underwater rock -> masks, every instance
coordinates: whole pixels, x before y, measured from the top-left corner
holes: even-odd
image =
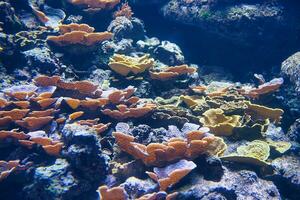
[[[22,27],[21,21],[19,19],[16,15],[14,9],[9,2],[1,1],[0,4],[0,11],[1,9],[0,16],[0,24],[3,23],[3,26],[1,25],[5,32],[15,32],[21,29]],[[0,29],[1,31],[1,27]]]
[[[215,199],[219,196],[219,199],[269,199],[276,200],[281,199],[278,191],[275,185],[270,181],[266,181],[259,178],[255,172],[250,171],[246,170],[242,170],[237,172],[224,169],[224,174],[220,180],[216,182],[214,181],[205,180],[202,176],[194,175],[190,183],[190,187],[179,188],[179,191],[176,199],[182,199],[180,200],[189,199]]]
[[[97,70],[93,70],[92,73],[89,78],[92,82],[97,84],[102,85],[108,80],[111,74],[111,71],[107,70],[99,69],[95,69]],[[109,82],[108,83],[109,85]]]
[[[297,21],[296,7],[293,3],[285,4],[287,2],[281,0],[269,1],[245,1],[247,0],[237,1],[202,0],[198,1],[176,0],[172,0],[162,8],[162,12],[165,18],[173,21],[198,27],[203,31],[216,34],[222,37],[239,42],[241,44],[253,44],[258,41],[272,43],[276,40],[278,42],[285,40],[289,37],[291,42],[296,36],[300,24]]]
[[[39,47],[32,49],[22,52],[27,62],[27,65],[43,73],[47,72],[51,72],[52,73],[58,70],[61,66],[62,65],[49,48],[45,47]]]
[[[277,185],[277,186],[283,194],[292,199],[299,199],[300,197],[300,162],[299,158],[291,156],[283,156],[272,161],[272,166],[276,167],[275,168],[276,173],[269,178]]]
[[[146,38],[145,40],[141,40],[137,41],[136,46],[137,44],[137,49],[141,51],[146,52],[152,54],[153,54],[154,49],[160,45],[160,40],[158,38],[154,37],[150,38]]]
[[[134,136],[137,142],[144,144],[157,143],[165,142],[172,138],[181,137],[185,136],[184,135],[184,133],[183,133],[175,126],[169,125],[168,130],[164,128],[158,128],[152,129],[150,126],[141,124],[141,125],[136,126],[130,130],[130,134]],[[187,127],[189,123],[186,123],[185,125],[185,129],[189,129]],[[193,129],[193,131],[196,130],[198,129]]]
[[[287,133],[287,135],[292,141],[296,141],[296,142],[300,143],[300,119],[297,119],[293,125],[292,125]]]
[[[162,62],[167,65],[179,65],[184,64],[185,59],[183,54],[179,46],[174,43],[172,43],[168,41],[162,41],[160,45],[156,48],[155,47],[153,54],[154,52],[155,57]]]
[[[102,49],[104,53],[109,53],[113,54],[114,53],[125,54],[129,54],[133,49],[133,40],[129,39],[122,39],[119,41],[105,41],[102,46]]]
[[[114,35],[114,39],[117,40],[127,39],[131,39],[135,41],[144,39],[146,31],[145,31],[143,22],[137,18],[133,18],[129,19],[125,17],[121,16],[123,17],[118,17],[114,20],[111,23],[107,29],[108,31],[113,33]]]
[[[80,188],[78,180],[74,176],[73,172],[70,169],[70,165],[66,160],[62,159],[57,159],[54,164],[49,166],[43,167],[38,167],[35,171],[33,179],[34,179],[33,184],[29,185],[24,188],[25,199],[43,199],[47,200],[60,199],[72,199],[78,195],[82,192],[82,188]]]
[[[5,64],[7,64],[11,65],[11,63],[12,62],[8,62],[8,58],[10,60],[11,59],[18,55],[18,50],[16,48],[16,44],[14,43],[14,39],[13,35],[7,34],[0,32],[0,55],[4,57],[3,61],[1,58],[1,61]]]
[[[100,141],[98,137],[96,132],[90,128],[76,124],[69,124],[71,125],[66,125],[62,131],[64,141],[67,146],[67,150],[63,153],[66,158],[70,163],[72,167],[79,171],[81,176],[90,181],[90,184],[94,184],[99,185],[99,182],[104,181],[105,177],[108,172],[108,163],[109,159],[107,155],[102,154],[101,149]]]
[[[129,177],[124,183],[120,185],[120,186],[124,188],[127,193],[132,199],[136,199],[138,197],[142,196],[142,195],[151,193],[156,191],[157,189],[157,185],[152,181],[148,179],[144,180],[139,179],[135,177]]]
[[[300,52],[297,52],[285,60],[282,64],[281,69],[281,73],[290,80],[290,81],[295,87],[296,91],[300,93],[300,56]]]

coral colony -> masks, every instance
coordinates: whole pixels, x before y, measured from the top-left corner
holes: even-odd
[[[209,72],[204,72],[202,66],[190,63],[176,44],[147,36],[143,22],[134,16],[135,9],[153,9],[160,6],[165,17],[169,19],[172,12],[177,22],[182,21],[190,26],[197,22],[211,27],[215,19],[214,9],[217,13],[222,6],[229,7],[237,16],[257,11],[263,22],[265,15],[258,8],[247,1],[234,1],[222,4],[217,0],[203,1],[181,0],[149,1],[95,0],[74,0],[48,1],[32,0],[16,2],[0,0],[0,66],[1,70],[0,95],[0,192],[2,199],[56,199],[147,200],[204,199],[300,199],[299,151],[300,131],[298,95],[300,57],[299,52],[284,62],[281,73],[265,75],[252,73],[251,80],[238,75],[232,80],[226,78],[225,71],[222,78]],[[263,1],[261,9],[265,6],[277,13],[282,3],[278,0],[273,4]],[[187,13],[177,11],[185,7]],[[223,30],[228,28],[229,18]],[[185,18],[189,11],[191,18]],[[223,20],[217,25],[222,26]]]

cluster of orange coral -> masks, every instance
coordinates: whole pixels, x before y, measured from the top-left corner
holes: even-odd
[[[164,81],[172,79],[177,77],[181,75],[188,74],[192,74],[196,72],[197,71],[196,68],[192,67],[190,67],[187,65],[179,65],[181,66],[168,67],[162,71],[160,72],[150,72],[150,75],[152,79],[156,80],[160,80]]]
[[[50,77],[46,76],[40,76],[36,78],[35,77],[34,81],[37,86],[47,87],[52,86],[54,86],[64,90],[69,90],[81,93],[81,94],[92,95],[95,93],[100,93],[101,95],[101,90],[97,91],[98,86],[89,81],[82,81],[66,82],[62,80],[61,79],[59,76],[54,76]]]
[[[41,130],[42,130],[54,120],[58,123],[63,123],[67,120],[59,114],[61,114],[59,108],[64,105],[60,102],[64,101],[74,110],[78,108],[94,110],[109,103],[109,98],[83,99],[74,99],[69,97],[51,98],[56,91],[69,95],[68,90],[75,94],[74,96],[79,93],[85,96],[90,96],[101,95],[102,91],[98,90],[98,86],[86,81],[65,82],[58,76],[49,77],[45,76],[39,76],[34,81],[35,85],[28,85],[14,86],[4,90],[4,94],[1,95],[0,100],[0,127],[3,131],[0,132],[0,140],[11,138],[16,140],[21,145],[32,149],[34,145],[40,146],[50,155],[58,156],[63,145],[64,144],[58,141],[54,141],[47,137],[30,137],[30,131]],[[100,133],[106,130],[110,124],[102,124],[95,120],[87,120],[85,121],[79,121],[80,124],[88,125]],[[69,115],[69,120],[75,120],[85,113],[82,111],[77,111]],[[28,134],[16,130],[8,131],[4,131],[15,127],[21,128],[29,132]],[[126,94],[131,92],[129,89]]]
[[[116,139],[118,146],[124,151],[131,155],[137,159],[141,159],[146,165],[157,166],[161,166],[167,163],[182,159],[192,159],[202,154],[208,153],[208,149],[210,149],[210,145],[213,144],[217,137],[211,136],[205,136],[205,133],[200,131],[194,131],[187,134],[187,139],[177,138],[173,138],[165,143],[152,143],[146,146],[145,145],[134,142],[135,138],[132,136],[119,132],[114,132],[113,135]]]
[[[58,141],[53,141],[52,139],[45,136],[42,136],[34,137],[24,133],[25,132],[21,132],[14,130],[10,130],[12,131],[0,131],[0,140],[6,139],[7,138],[11,138],[15,140],[22,146],[32,149],[35,144],[42,146],[46,153],[50,155],[58,156],[64,144]]]
[[[151,104],[137,105],[140,99],[136,96],[132,96],[136,89],[132,87],[129,87],[123,90],[115,90],[105,95],[108,99],[110,103],[114,104],[116,107],[115,111],[109,108],[103,110],[102,113],[111,117],[112,118],[122,120],[122,119],[133,118],[138,118],[143,116],[147,114],[152,111],[155,107],[155,105]]]
[[[94,28],[89,26],[86,24],[69,24],[67,25],[60,25],[59,28],[61,35],[57,36],[48,36],[47,40],[54,43],[59,46],[66,46],[75,44],[78,45],[91,46],[104,41],[112,38],[113,34],[109,32],[94,32]]]

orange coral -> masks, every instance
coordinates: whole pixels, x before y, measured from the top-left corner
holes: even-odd
[[[62,35],[56,36],[51,36],[47,37],[47,41],[50,41],[54,43],[59,46],[66,46],[74,44],[84,45],[87,46],[91,46],[98,43],[108,40],[112,38],[113,34],[109,32],[93,32],[94,30],[95,29],[85,24],[71,24],[69,25],[61,25],[59,28]]]
[[[27,115],[30,110],[28,109],[12,109],[14,110],[6,111],[0,111],[0,117],[10,117],[13,121],[22,119],[23,118]]]
[[[34,130],[36,130],[44,126],[49,123],[53,120],[53,117],[49,116],[45,116],[47,117],[27,117],[20,120],[15,121],[16,124],[31,131]]]
[[[69,119],[72,120],[74,120],[82,116],[84,113],[83,111],[77,111],[79,112],[75,112],[69,115]]]
[[[40,106],[43,110],[44,109],[50,106],[56,102],[58,100],[55,98],[45,98],[47,99],[42,99],[37,101],[37,102]]]
[[[18,132],[14,130],[10,131],[0,131],[0,139],[13,138],[19,140],[23,140],[28,138],[30,137],[23,132]]]
[[[2,98],[0,98],[0,108],[6,107],[8,104],[9,106],[9,102],[6,100]]]
[[[159,166],[163,165],[166,163],[174,161],[185,158],[191,159],[196,157],[201,154],[208,153],[209,146],[215,145],[214,141],[219,139],[218,137],[210,136],[204,136],[203,138],[203,133],[200,131],[197,133],[202,136],[195,136],[195,132],[191,134],[194,136],[190,136],[190,139],[194,139],[189,141],[179,138],[174,138],[162,144],[158,143],[152,143],[147,146],[140,144],[134,142],[134,137],[118,132],[114,132],[113,135],[116,139],[116,141],[120,148],[137,159],[141,159],[146,165]],[[219,145],[223,145],[221,143],[213,147],[217,149]]]
[[[160,80],[164,81],[167,80],[180,76],[180,75],[189,74],[195,73],[197,71],[196,68],[192,67],[188,67],[187,65],[181,65],[179,66],[169,67],[160,72],[150,72],[150,75],[152,79],[156,80]]]
[[[13,121],[11,117],[7,116],[8,117],[1,117],[0,120],[0,127],[7,126],[8,125]]]
[[[71,98],[64,98],[64,100],[68,105],[69,106],[71,107],[69,108],[76,109],[78,108],[80,104],[80,100]]]
[[[106,98],[101,98],[97,99],[91,99],[81,100],[80,102],[80,106],[82,106],[84,108],[89,108],[91,110],[95,110],[100,107],[108,104],[109,100]]]
[[[16,161],[10,161],[8,162],[4,161],[0,161],[0,182],[4,179],[8,177],[12,172],[16,170],[16,169],[19,164],[19,160],[14,160]]]
[[[49,19],[46,15],[46,14],[36,8],[32,7],[33,12],[38,19],[42,22],[45,23],[49,21]]]
[[[45,150],[47,154],[55,156],[58,156],[60,153],[63,146],[63,143],[59,142],[58,143],[49,145],[42,146],[44,150]]]
[[[42,75],[37,77],[34,80],[35,84],[38,86],[46,87],[47,86],[57,86],[57,83],[62,79],[58,76],[53,76],[51,77]]]
[[[81,120],[76,122],[77,124],[84,125],[88,126],[92,128],[99,134],[100,134],[106,130],[108,129],[108,127],[112,124],[110,123],[106,124],[100,123],[98,123],[99,119],[95,119],[91,120]]]
[[[69,82],[59,81],[57,85],[59,88],[67,90],[72,90],[77,91],[83,94],[91,94],[97,90],[98,86],[89,81],[81,81]]]
[[[15,105],[18,107],[23,108],[21,109],[26,109],[30,106],[30,102],[28,101],[15,101],[11,103]]]
[[[274,92],[278,90],[281,86],[283,83],[283,79],[281,78],[276,78],[268,82],[261,85],[257,88],[252,88],[249,90],[242,89],[240,90],[241,94],[252,98],[259,98],[260,95],[262,95]]]
[[[37,111],[33,111],[28,114],[28,117],[44,117],[53,115],[55,113],[55,109],[47,109],[49,110]]]
[[[60,33],[63,34],[74,31],[83,31],[87,33],[91,33],[95,31],[95,29],[86,24],[80,24],[73,23],[65,25],[60,25],[59,28]]]
[[[106,186],[102,186],[98,188],[98,191],[102,200],[126,200],[127,198],[127,194],[123,187],[115,187],[110,189]]]

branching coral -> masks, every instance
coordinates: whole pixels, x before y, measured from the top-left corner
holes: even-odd
[[[145,56],[137,57],[132,57],[119,54],[115,54],[110,58],[109,67],[117,73],[123,76],[126,76],[131,73],[136,74],[142,73],[151,68],[154,66],[154,59],[150,58],[150,55],[148,54],[143,55]]]

